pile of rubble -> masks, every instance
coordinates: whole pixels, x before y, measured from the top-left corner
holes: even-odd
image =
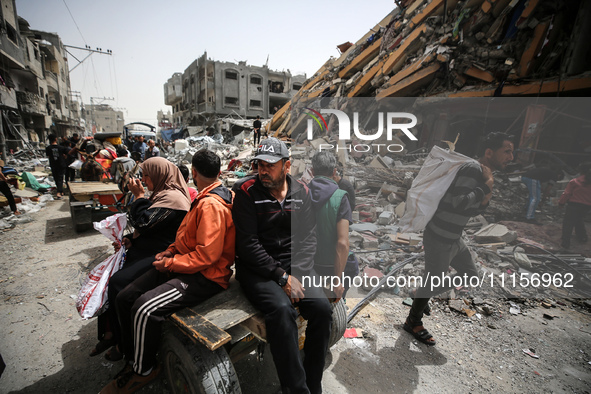
[[[347,43],[338,46],[343,54],[337,59],[331,58],[306,82],[293,99],[274,115],[269,128],[275,135],[286,134],[292,106],[302,98],[327,97],[402,97],[434,96],[457,97],[528,96],[590,90],[591,86],[590,65],[585,56],[587,44],[585,38],[590,29],[591,6],[585,1],[561,2],[543,0],[401,0],[395,9],[355,44]]]

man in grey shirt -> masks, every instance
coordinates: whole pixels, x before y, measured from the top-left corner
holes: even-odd
[[[510,136],[504,133],[489,133],[483,143],[483,154],[478,163],[470,162],[460,168],[454,180],[442,198],[433,217],[427,225],[423,235],[423,240],[425,255],[425,269],[422,286],[417,291],[408,318],[402,327],[419,341],[428,345],[436,345],[433,336],[423,327],[422,318],[427,309],[430,297],[440,294],[452,288],[449,280],[442,281],[451,265],[459,275],[469,277],[478,276],[478,270],[467,247],[461,237],[464,228],[470,218],[482,212],[488,205],[491,197],[494,180],[491,170],[502,170],[513,158],[513,144]],[[435,278],[441,279],[441,283],[432,280]]]

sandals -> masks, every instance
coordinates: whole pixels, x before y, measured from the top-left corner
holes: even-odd
[[[105,354],[105,359],[109,361],[118,361],[122,359],[123,358],[123,354],[117,349],[117,345],[115,345],[106,353]]]
[[[416,332],[414,330],[415,327],[422,327],[422,322],[419,322],[419,324],[411,325],[409,320],[407,319],[403,326],[404,330],[410,333],[416,340],[429,346],[435,346],[436,342],[431,334],[425,329],[420,330]]]
[[[102,353],[111,347],[117,344],[115,339],[105,339],[98,342],[95,347],[90,353],[88,356],[93,357]]]

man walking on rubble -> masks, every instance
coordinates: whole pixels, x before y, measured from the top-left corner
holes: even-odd
[[[322,393],[321,382],[332,322],[332,309],[321,288],[303,288],[301,282],[304,275],[315,275],[313,268],[316,245],[315,226],[310,195],[306,186],[292,178],[288,173],[290,168],[289,153],[285,144],[275,138],[267,138],[260,144],[255,159],[258,164],[258,173],[247,177],[236,183],[233,188],[236,194],[233,211],[237,234],[236,249],[236,261],[237,277],[247,298],[265,315],[267,337],[283,392],[296,393]],[[305,360],[301,361],[298,343],[297,313],[295,306],[299,307],[300,314],[308,321],[304,346]]]
[[[461,237],[464,227],[470,218],[482,212],[488,205],[491,197],[494,180],[491,170],[502,170],[513,158],[513,144],[510,136],[504,133],[489,133],[483,143],[483,154],[478,163],[470,162],[463,165],[459,170],[454,180],[442,198],[433,217],[426,226],[423,236],[425,259],[425,269],[422,286],[417,291],[408,318],[402,327],[419,341],[428,345],[435,345],[436,342],[431,334],[424,328],[422,320],[424,314],[428,309],[429,298],[447,291],[453,287],[442,285],[431,289],[432,282],[426,282],[431,278],[437,277],[441,279],[445,276],[451,265],[459,275],[478,276],[478,270],[466,245]]]
[[[192,157],[192,174],[199,193],[177,231],[175,242],[164,251],[156,255],[152,269],[134,281],[118,294],[115,302],[122,332],[121,345],[127,363],[124,369],[100,393],[131,393],[146,385],[158,375],[160,367],[155,363],[162,323],[165,317],[184,307],[200,303],[227,288],[232,274],[231,266],[235,255],[235,230],[231,213],[233,193],[224,187],[218,179],[220,172],[220,158],[211,151],[201,150]]]
[[[260,120],[260,116],[257,116],[255,121],[253,123],[253,133],[254,131],[253,139],[254,147],[257,148],[258,144],[260,141],[261,133],[261,129],[262,125]]]
[[[321,276],[335,276],[342,279],[346,267],[349,250],[349,225],[352,221],[352,214],[347,192],[339,188],[334,178],[337,172],[337,161],[332,153],[325,151],[320,151],[312,157],[313,178],[309,185],[314,212],[317,219],[317,244],[323,246],[316,249],[314,270]],[[344,297],[345,289],[344,284],[340,283],[339,287],[333,289],[336,300]]]

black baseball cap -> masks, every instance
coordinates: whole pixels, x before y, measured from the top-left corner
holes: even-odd
[[[285,143],[273,137],[271,137],[262,141],[259,145],[257,149],[257,153],[254,160],[260,160],[265,161],[272,164],[277,162],[282,159],[289,159],[289,152],[287,147]]]

